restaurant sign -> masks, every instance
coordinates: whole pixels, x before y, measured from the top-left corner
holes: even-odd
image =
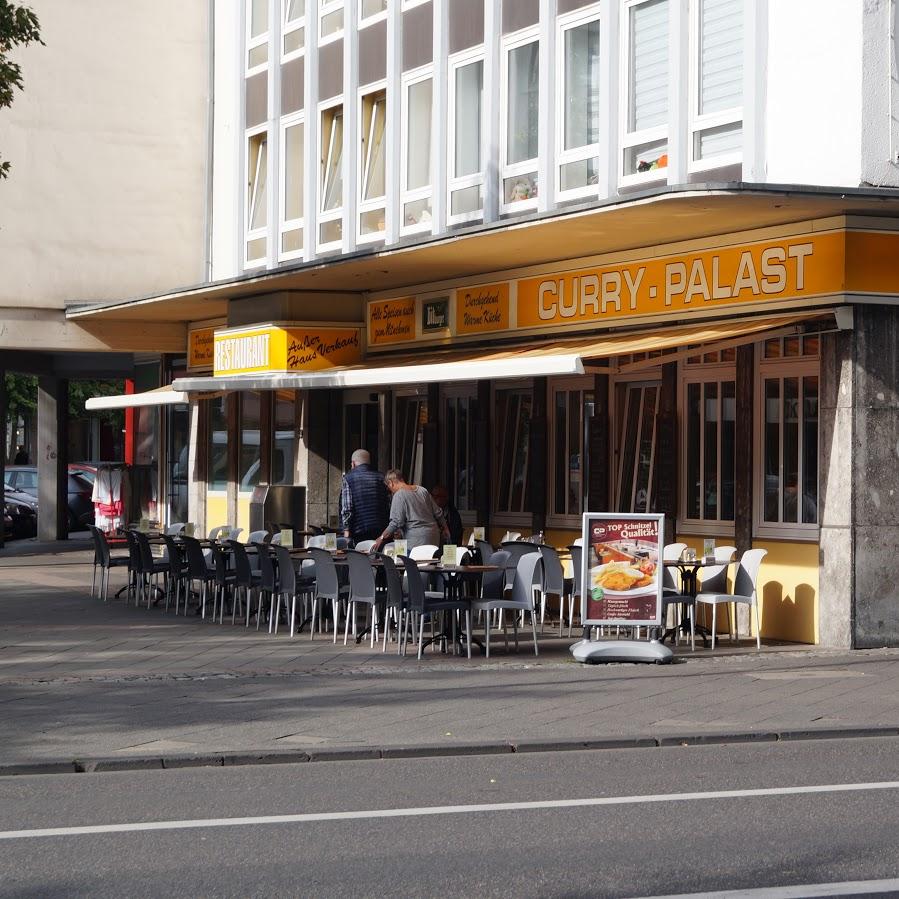
[[[449,328],[449,297],[444,297],[426,300],[422,304],[422,314],[421,329],[423,334],[445,331]]]
[[[663,571],[661,550],[664,531],[664,515],[602,513],[586,513],[583,518],[582,601],[581,615],[584,625],[660,625],[662,620]]]
[[[251,373],[317,371],[356,363],[361,360],[361,344],[359,330],[355,328],[323,327],[300,325],[271,325],[250,328],[228,329],[214,332],[214,376],[222,376]]]
[[[214,327],[189,330],[188,335],[188,369],[207,369],[212,368],[214,359]]]

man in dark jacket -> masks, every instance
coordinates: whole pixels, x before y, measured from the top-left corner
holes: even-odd
[[[350,538],[356,543],[366,540],[376,540],[383,532],[388,522],[389,498],[383,475],[372,467],[369,452],[363,449],[358,449],[351,456],[351,469],[344,475],[341,486],[340,513],[344,536]]]

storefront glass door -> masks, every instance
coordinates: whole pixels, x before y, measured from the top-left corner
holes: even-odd
[[[618,444],[618,465],[616,499],[616,510],[620,512],[647,513],[655,510],[656,427],[661,385],[655,382],[622,384],[618,384],[616,416],[616,433]]]
[[[348,467],[352,453],[358,449],[366,449],[370,454],[373,466],[378,467],[379,451],[379,403],[370,399],[371,394],[366,394],[365,399],[347,396],[344,406],[343,433],[343,464]]]
[[[188,521],[188,487],[189,425],[189,406],[186,404],[169,407],[167,411],[166,430],[167,441],[166,452],[166,482],[167,520],[168,524]]]

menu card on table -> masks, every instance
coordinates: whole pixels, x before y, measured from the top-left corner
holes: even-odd
[[[445,544],[443,547],[441,562],[445,565],[455,565],[457,562],[457,545],[453,544]]]
[[[287,548],[293,548],[293,529],[281,529],[280,533],[281,537],[280,542],[281,546]]]
[[[149,518],[143,517],[139,519],[138,528],[139,533],[145,533],[149,532],[150,526]]]
[[[184,534],[189,537],[193,537],[195,533],[195,526],[192,522],[187,522],[184,527]]]
[[[337,547],[337,537],[336,533],[331,532],[325,534],[325,543],[324,548],[331,552],[336,551]]]
[[[713,561],[715,553],[715,540],[707,538],[703,542],[703,558],[707,561]]]
[[[396,557],[408,555],[407,542],[405,539],[394,540],[394,553]]]
[[[481,526],[477,526],[473,528],[473,538],[476,540],[485,540],[485,527]]]

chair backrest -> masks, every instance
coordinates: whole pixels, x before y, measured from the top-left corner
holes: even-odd
[[[129,559],[128,566],[129,572],[139,572],[142,568],[140,548],[134,531],[127,529],[125,532],[126,541],[128,545]]]
[[[471,564],[471,552],[466,546],[457,546],[456,553],[455,564],[460,566]]]
[[[223,550],[218,543],[213,543],[209,546],[215,570],[215,580],[217,584],[222,585],[226,583],[227,568],[225,555]]]
[[[511,562],[511,555],[503,549],[492,553],[484,560],[484,564],[496,566],[498,570],[484,572],[481,587],[481,600],[500,600],[504,598],[506,582],[506,568]]]
[[[404,598],[402,578],[392,558],[382,554],[377,554],[380,560],[385,574],[386,586],[386,601],[388,606],[398,608],[402,607]]]
[[[580,537],[574,540],[572,545],[574,546],[583,547],[583,539],[584,538]]]
[[[312,547],[310,551],[314,562],[316,583],[316,593],[319,598],[336,600],[339,596],[339,585],[336,566],[330,552],[319,547]]]
[[[375,573],[370,560],[367,554],[354,550],[347,550],[346,555],[348,566],[350,597],[353,601],[371,604],[376,602],[376,592]]]
[[[239,527],[229,528],[228,531],[227,538],[233,540],[237,540],[244,529]]]
[[[417,561],[428,561],[435,558],[439,553],[439,546],[428,544],[413,547],[409,552],[410,557]]]
[[[181,539],[182,543],[185,548],[188,567],[188,574],[191,579],[202,579],[207,577],[208,573],[208,567],[203,553],[201,544],[197,539],[183,535]]]
[[[275,534],[266,533],[261,542],[274,546],[279,546],[282,542],[282,536],[280,532]]]
[[[372,540],[364,540],[355,545],[355,549],[360,552],[369,552],[376,541]]]
[[[264,590],[273,591],[276,589],[276,582],[275,571],[269,545],[262,543],[253,543],[258,555],[259,569],[261,577],[260,587]]]
[[[288,549],[279,545],[275,545],[274,550],[278,565],[279,585],[280,592],[292,595],[296,592],[296,571]]]
[[[540,576],[537,568],[543,564],[539,553],[529,553],[521,556],[517,562],[512,587],[511,602],[522,609],[534,609],[534,580]]]
[[[562,596],[564,592],[564,573],[559,555],[556,548],[542,544],[539,549],[543,564],[543,579],[542,586],[544,593]]]
[[[687,548],[687,544],[683,543],[674,543],[663,546],[662,557],[663,561],[678,561],[681,557],[683,551]]]
[[[491,543],[485,540],[474,540],[474,545],[480,553],[481,560],[483,564],[487,564],[487,560],[492,556],[495,550]]]
[[[264,530],[254,530],[249,533],[247,540],[247,542],[251,544],[257,542],[266,542],[265,539],[268,534],[268,532]]]
[[[95,552],[94,564],[98,564],[104,567],[109,567],[110,553],[109,548],[105,536],[95,525],[89,525],[89,527]]]
[[[571,554],[572,563],[573,595],[580,596],[582,592],[582,575],[583,553],[583,543],[579,544],[575,542],[569,549]]]
[[[163,534],[162,539],[166,547],[170,574],[176,578],[180,576],[182,567],[182,556],[181,549],[173,535]]]
[[[154,565],[154,560],[150,543],[147,535],[140,532],[133,532],[138,545],[141,569],[146,572],[152,572]]]
[[[252,587],[252,566],[245,545],[239,541],[235,540],[228,540],[227,543],[231,550],[236,584],[242,587]]]
[[[517,532],[507,531],[504,535],[501,541],[503,543],[509,542],[513,542],[521,540],[521,533]]]
[[[209,531],[208,536],[208,540],[215,540],[219,539],[221,535],[225,534],[226,532],[230,531],[230,525],[223,525],[214,527]]]
[[[740,559],[734,580],[734,596],[751,596],[756,592],[759,569],[762,561],[767,554],[767,550],[761,549],[753,549],[745,551]]]
[[[172,536],[181,534],[185,528],[186,523],[180,522],[176,522],[171,524],[164,529],[163,536]]]
[[[424,611],[426,599],[424,585],[416,561],[409,556],[400,556],[399,559],[403,564],[405,573],[409,599],[409,606],[411,610],[420,612]]]
[[[706,593],[726,593],[728,572],[733,556],[736,552],[736,547],[728,546],[715,547],[714,555],[717,565],[700,568],[701,579],[700,590]]]

